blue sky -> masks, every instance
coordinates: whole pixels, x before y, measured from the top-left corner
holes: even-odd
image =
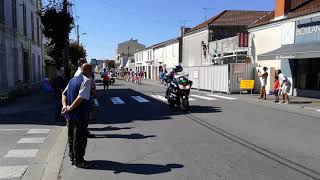
[[[131,38],[138,39],[140,43],[147,45],[147,46],[167,40],[179,36],[180,27],[186,20],[186,25],[191,27],[204,21],[205,15],[203,8],[210,8],[207,12],[208,18],[213,16],[226,9],[247,10],[273,10],[274,6],[274,0],[211,0],[72,0],[75,4],[74,12],[79,18],[77,20],[80,26],[80,33],[88,33],[80,37],[81,41],[87,50],[88,55],[88,59],[94,58],[101,59],[114,59],[117,46],[118,43],[128,40]],[[75,38],[75,31],[72,31],[71,38]]]

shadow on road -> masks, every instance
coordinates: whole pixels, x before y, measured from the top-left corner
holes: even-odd
[[[134,128],[132,127],[124,127],[122,128],[109,126],[108,127],[98,128],[88,128],[88,130],[93,131],[112,131],[125,130],[129,130]]]
[[[169,172],[173,169],[183,168],[185,166],[178,164],[156,165],[157,164],[128,164],[116,162],[108,161],[99,160],[95,161],[92,161],[93,165],[89,168],[86,169],[99,170],[104,170],[113,171],[114,174],[125,173],[138,174],[145,175],[149,175],[165,173]]]
[[[94,138],[103,138],[118,139],[134,139],[136,140],[141,139],[145,139],[149,138],[156,137],[155,135],[151,135],[147,136],[140,134],[127,134],[129,135],[123,134],[96,134]]]

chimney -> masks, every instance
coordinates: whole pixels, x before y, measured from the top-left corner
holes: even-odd
[[[284,17],[289,13],[291,6],[291,0],[275,0],[275,19],[280,19]]]

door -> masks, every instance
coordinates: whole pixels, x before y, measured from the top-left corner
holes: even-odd
[[[23,81],[26,82],[30,82],[30,67],[29,56],[28,52],[24,51],[23,52]]]

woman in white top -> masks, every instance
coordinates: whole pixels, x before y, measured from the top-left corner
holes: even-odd
[[[261,86],[260,95],[259,99],[263,99],[266,100],[266,88],[268,76],[267,70],[269,69],[267,67],[263,67],[263,72],[260,72],[258,69],[258,74],[260,78]]]

